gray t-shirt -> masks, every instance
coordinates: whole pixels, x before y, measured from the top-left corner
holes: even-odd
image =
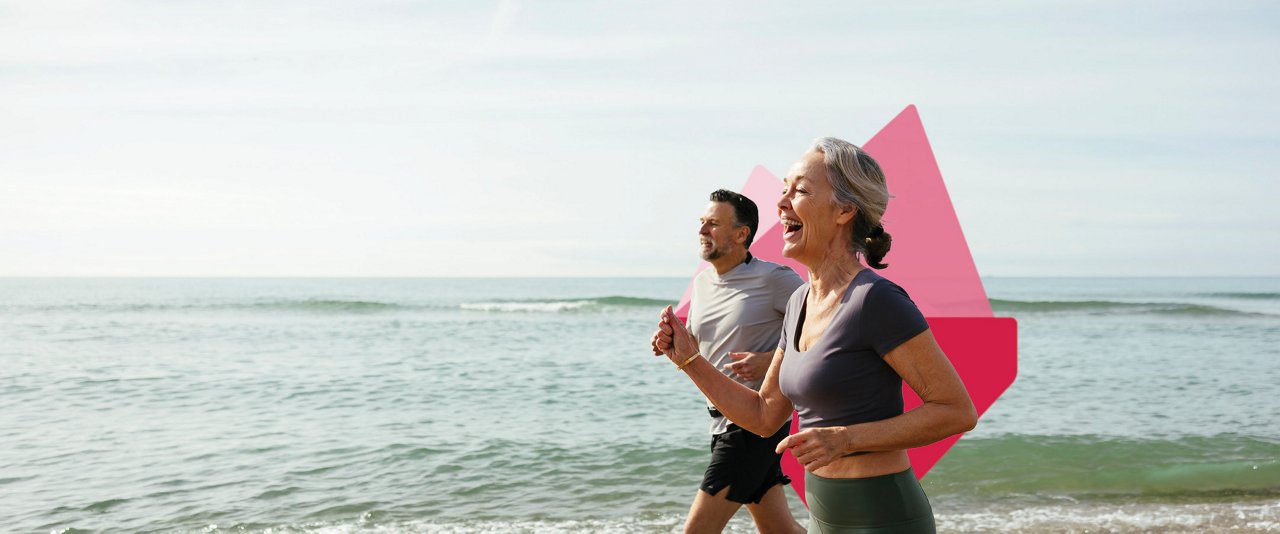
[[[724,370],[722,366],[735,361],[727,355],[731,352],[773,352],[782,330],[784,316],[789,298],[804,281],[789,267],[751,257],[721,276],[712,268],[705,269],[695,278],[687,324],[691,333],[699,340],[699,349],[712,365],[734,379],[758,391],[763,379],[747,382]],[[729,423],[724,417],[713,418],[710,430],[713,435],[725,432]]]

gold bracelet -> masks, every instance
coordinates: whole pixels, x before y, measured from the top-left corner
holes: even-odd
[[[697,358],[701,356],[700,352],[695,352],[695,354],[691,356],[682,363],[677,366],[677,370],[681,370],[688,365]]]

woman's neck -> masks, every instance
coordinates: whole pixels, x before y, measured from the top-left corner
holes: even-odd
[[[821,298],[837,292],[842,292],[857,273],[863,269],[854,252],[846,247],[842,246],[837,248],[833,248],[813,265],[805,264],[809,271],[809,283],[814,296]]]

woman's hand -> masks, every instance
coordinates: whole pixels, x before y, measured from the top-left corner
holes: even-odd
[[[659,347],[659,342],[661,333],[660,329],[653,334],[651,341],[651,348],[655,356],[661,356],[665,354],[664,350]]]
[[[660,314],[659,330],[655,334],[653,345],[656,351],[660,351],[675,363],[679,364],[698,353],[698,346],[684,324],[675,315],[671,306],[666,306]]]
[[[785,450],[790,449],[794,457],[807,471],[812,472],[851,452],[851,441],[847,427],[822,427],[806,429],[791,435],[781,441],[774,451],[781,455]]]

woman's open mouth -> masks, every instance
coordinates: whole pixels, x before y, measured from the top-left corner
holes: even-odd
[[[797,220],[783,217],[780,221],[784,228],[784,240],[791,240],[798,236],[799,232],[802,230],[803,224]]]

